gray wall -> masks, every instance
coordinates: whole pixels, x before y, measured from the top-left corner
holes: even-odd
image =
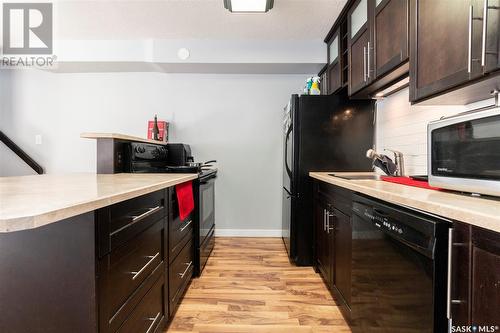
[[[4,112],[1,128],[46,169],[48,173],[95,172],[96,141],[78,138],[81,132],[118,132],[145,137],[146,133],[146,122],[157,112],[159,119],[172,122],[171,141],[191,143],[196,160],[201,161],[217,158],[220,172],[217,184],[217,213],[218,232],[225,235],[280,236],[281,215],[282,111],[291,94],[298,92],[303,83],[304,76],[286,75],[173,75],[157,73],[112,73],[56,74],[33,70],[5,70],[10,77],[10,100]],[[2,162],[4,175],[16,170],[23,174],[27,171],[18,167],[20,162],[8,156]],[[42,135],[42,145],[35,145],[36,134]]]

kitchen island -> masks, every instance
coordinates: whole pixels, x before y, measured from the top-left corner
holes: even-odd
[[[116,332],[161,331],[178,304],[191,278],[193,248],[191,223],[192,215],[181,221],[178,212],[174,186],[199,178],[197,174],[66,174],[0,178],[0,294],[0,332]],[[168,239],[171,233],[176,235],[175,240]]]

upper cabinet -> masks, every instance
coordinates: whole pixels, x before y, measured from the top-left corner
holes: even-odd
[[[371,69],[370,62],[371,54],[370,50],[372,46],[370,43],[370,32],[368,28],[368,0],[357,0],[348,13],[348,38],[349,60],[349,95],[352,95],[368,85],[370,81],[370,75]]]
[[[347,15],[349,32],[348,41],[349,46],[350,68],[349,94],[354,97],[368,98],[376,91],[388,85],[408,73],[408,0],[359,0],[354,2]]]
[[[494,90],[500,90],[500,0],[349,0],[325,40],[328,46],[329,59],[327,72],[328,80],[328,93],[333,93],[346,86],[350,97],[356,99],[374,98],[376,94],[409,76],[410,86],[410,99],[411,103],[434,104],[466,104],[488,98]]]
[[[485,0],[483,6],[483,16],[487,19],[483,22],[484,36],[484,40],[482,52],[482,61],[484,61],[484,72],[489,73],[500,69],[500,0]]]
[[[500,67],[499,43],[500,33],[500,0],[442,0],[438,1],[420,0],[411,0],[411,63],[410,98],[413,103],[448,91],[453,88],[462,87],[473,82],[490,79],[489,74],[497,71]],[[456,90],[458,99],[448,96],[449,101],[453,99],[459,103],[467,103],[477,99],[481,94],[485,99],[493,89],[498,88],[499,77],[469,89]]]
[[[327,95],[328,93],[328,87],[327,80],[328,82],[327,73],[328,65],[325,65],[318,74],[318,77],[320,77],[320,89],[321,95]]]
[[[328,58],[329,62],[328,66],[328,90],[330,94],[338,90],[342,85],[341,74],[342,68],[340,57],[340,31],[336,31],[328,45]]]
[[[373,77],[380,78],[404,63],[408,62],[408,31],[409,27],[408,22],[408,4],[407,0],[375,0],[372,12],[373,22],[372,29],[373,27],[374,67]]]
[[[328,56],[327,72],[328,88],[328,95],[336,92],[347,85],[348,77],[348,60],[347,37],[347,22],[345,18],[337,21],[325,40],[327,44]]]

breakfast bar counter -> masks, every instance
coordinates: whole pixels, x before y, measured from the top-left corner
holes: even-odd
[[[192,185],[188,182],[199,178],[197,174],[85,174],[43,175],[0,178],[0,279],[2,283],[0,290],[0,332],[10,333],[23,332],[79,332],[83,333],[146,332],[160,332],[175,312],[193,275],[193,242],[194,208],[181,217],[179,213],[182,199],[182,207],[193,206]],[[179,200],[179,192],[184,193]]]
[[[198,174],[102,174],[81,173],[77,174],[49,175],[40,175],[13,177],[0,177],[0,233],[25,230],[39,227],[123,201],[198,178]]]

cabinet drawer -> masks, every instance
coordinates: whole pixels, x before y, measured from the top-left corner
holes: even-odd
[[[165,292],[164,287],[165,289],[164,279],[160,278],[142,299],[132,313],[118,330],[119,333],[145,333],[162,332],[165,322],[165,315],[163,311],[164,307],[163,305]]]
[[[177,256],[188,240],[192,238],[193,233],[194,215],[193,211],[185,220],[181,220],[179,216],[179,211],[177,197],[174,189],[172,188],[170,194],[170,207],[169,232],[169,262],[172,262]]]
[[[97,211],[98,247],[99,256],[102,257],[117,247],[133,238],[138,234],[165,216],[165,190],[162,190],[132,199],[101,209]]]
[[[172,316],[176,306],[183,294],[185,289],[189,282],[192,276],[193,270],[193,247],[191,239],[180,252],[179,254],[169,266],[169,293],[170,311]]]
[[[164,253],[163,249],[164,237],[164,220],[162,219],[142,233],[133,240],[119,247],[98,261],[98,275],[100,291],[101,317],[111,327],[115,327],[121,323],[125,315],[127,303],[134,297],[136,290],[144,287],[148,279],[155,279],[155,271],[164,271]]]

